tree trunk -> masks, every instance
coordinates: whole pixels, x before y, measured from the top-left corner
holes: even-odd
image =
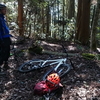
[[[69,0],[69,4],[68,15],[68,19],[72,19],[70,18],[74,17],[75,9],[75,0]]]
[[[81,10],[82,10],[81,6],[82,8],[82,0],[78,0],[78,11],[77,18],[77,22],[76,31],[78,31],[80,28],[81,16],[81,12],[82,14]],[[79,33],[80,32],[76,32],[75,39],[78,40]]]
[[[100,11],[100,0],[97,1],[97,6],[94,17],[93,22],[91,33],[91,39],[90,48],[92,52],[92,50],[95,51],[96,49],[96,38],[97,28],[98,22]]]
[[[24,32],[23,21],[23,0],[18,0],[18,20],[19,32],[19,36],[24,36]]]
[[[75,39],[79,41],[84,45],[86,45],[88,43],[90,34],[90,30],[89,26],[90,22],[90,0],[78,0],[78,9],[77,22],[77,30]]]
[[[45,33],[45,29],[44,20],[44,6],[42,9],[42,32]]]
[[[64,11],[62,11],[63,15],[62,13],[63,17],[62,22],[64,22],[65,18],[65,11],[64,6],[65,8],[65,4],[64,0],[63,1],[63,6],[62,10]],[[62,24],[62,35],[61,39],[64,40],[65,40],[64,33],[65,33],[64,30],[65,26],[66,25]]]
[[[49,4],[48,2],[47,11],[47,17],[46,15],[47,19],[47,25],[46,29],[47,27],[46,32],[46,38],[47,40],[49,35],[50,37],[50,32],[49,28],[50,24],[50,9]]]

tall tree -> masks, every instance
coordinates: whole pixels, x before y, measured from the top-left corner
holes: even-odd
[[[23,0],[18,0],[18,20],[19,32],[19,36],[23,36],[24,34],[23,19]]]
[[[73,16],[74,18],[75,10],[75,0],[69,0],[69,6],[68,13],[68,17],[70,20]]]
[[[50,12],[49,1],[48,4],[46,8],[46,12],[47,22],[46,34],[46,38],[48,38],[48,36],[50,36],[49,28],[50,26],[50,18],[51,20],[50,16]]]
[[[89,23],[90,25],[90,0],[78,0],[78,8],[77,21],[77,25],[76,29],[77,27],[75,39],[79,41],[83,44],[87,44],[89,40],[90,32]]]
[[[100,11],[100,0],[97,0],[97,6],[95,11],[94,12],[94,16],[93,23],[91,31],[91,41],[90,46],[91,50],[94,50],[95,52],[96,48],[96,36],[97,30],[98,22]]]

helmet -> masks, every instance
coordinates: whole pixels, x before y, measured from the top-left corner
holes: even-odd
[[[52,88],[56,86],[60,83],[60,78],[58,74],[57,73],[53,73],[48,76],[47,77],[46,83],[48,87]]]
[[[34,94],[40,96],[44,95],[44,94],[48,93],[49,89],[48,86],[47,86],[45,81],[40,81],[42,82],[39,82],[35,85],[34,90]]]
[[[0,4],[0,10],[3,10],[1,9],[5,8],[7,7],[3,4]]]

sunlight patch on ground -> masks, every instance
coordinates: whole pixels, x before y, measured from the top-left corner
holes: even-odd
[[[68,46],[68,50],[72,50],[72,51],[76,50],[76,47],[75,47],[71,45],[72,46]]]
[[[44,41],[42,41],[41,45],[46,45],[54,47],[56,46],[57,47],[61,47],[61,45],[50,43],[48,43]],[[75,47],[71,45],[69,47],[68,45],[68,50],[72,50],[72,51],[76,50],[76,47]]]
[[[59,47],[61,46],[56,44],[50,43],[48,43],[44,41],[43,40],[41,44],[44,45],[46,45]]]

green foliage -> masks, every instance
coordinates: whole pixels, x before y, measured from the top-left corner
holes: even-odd
[[[43,0],[31,0],[27,2],[31,3],[28,5],[32,7],[35,6],[42,7],[46,7],[48,4],[49,3]]]
[[[96,54],[86,53],[82,53],[83,58],[90,60],[97,59],[95,60],[100,60],[100,54]]]
[[[87,59],[91,60],[95,58],[95,55],[90,53],[82,53],[82,56],[86,59]]]

